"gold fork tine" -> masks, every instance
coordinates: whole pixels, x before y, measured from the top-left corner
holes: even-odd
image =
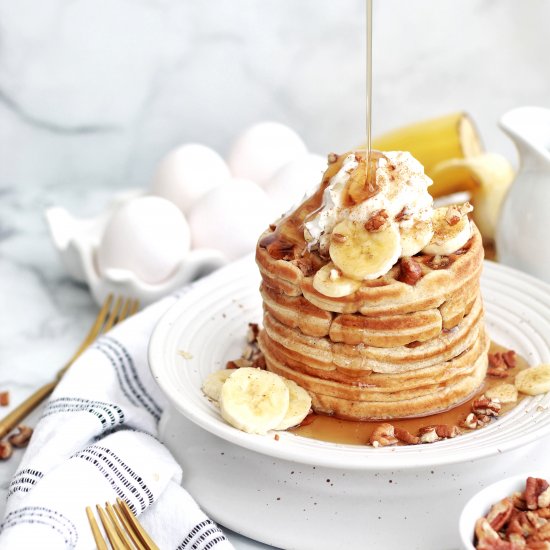
[[[116,300],[114,305],[106,322],[105,323],[104,332],[108,332],[114,325],[117,320],[122,308],[123,301],[122,297],[118,296]]]
[[[104,302],[90,330],[74,354],[69,360],[57,373],[54,380],[41,387],[14,409],[0,421],[0,440],[4,437],[11,431],[27,416],[46,398],[50,395],[63,375],[85,349],[102,333],[106,332],[120,321],[122,316],[122,298],[118,297],[113,306],[113,296],[109,295]],[[136,300],[131,300],[124,314],[124,318],[134,314],[139,309],[139,302]]]
[[[109,519],[104,511],[100,505],[96,505],[96,508],[110,543],[114,550],[126,550],[126,547],[122,541],[119,537]]]
[[[118,518],[124,527],[124,528],[129,535],[132,541],[138,550],[149,550],[144,545],[136,532],[134,532],[132,525],[125,516],[122,511],[119,505],[115,504],[113,508]]]
[[[117,503],[120,508],[127,519],[129,523],[131,523],[133,529],[147,549],[148,550],[160,550],[158,546],[154,542],[139,522],[132,512],[127,504],[119,498],[117,498]]]
[[[105,509],[112,523],[113,524],[118,535],[121,540],[125,545],[127,547],[133,550],[132,542],[129,540],[124,531],[124,527],[121,524],[113,508],[110,503],[106,502],[105,505]]]
[[[86,507],[86,512],[88,519],[93,535],[97,548],[97,550],[108,550],[108,548],[104,541],[103,536],[102,536],[92,511],[90,507]]]

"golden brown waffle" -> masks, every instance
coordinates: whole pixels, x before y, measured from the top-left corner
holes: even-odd
[[[275,291],[291,297],[303,295],[310,303],[326,311],[341,313],[360,313],[364,315],[393,315],[443,307],[442,314],[447,325],[453,323],[448,319],[454,319],[454,304],[462,302],[462,295],[472,295],[471,288],[477,286],[482,265],[483,251],[480,233],[472,222],[473,236],[466,246],[455,254],[439,259],[432,256],[420,254],[414,257],[421,265],[424,276],[413,286],[398,280],[400,269],[399,262],[385,275],[377,279],[363,282],[361,287],[353,294],[340,298],[330,298],[313,289],[313,277],[315,270],[310,257],[287,260],[273,258],[267,249],[258,244],[256,251],[256,259],[265,286]],[[259,243],[270,234],[270,230],[260,237]],[[450,306],[444,306],[448,300],[452,300]],[[320,261],[317,257],[315,263]]]
[[[472,346],[483,325],[483,311],[481,299],[478,295],[470,312],[456,328],[442,331],[434,338],[413,346],[396,346],[392,348],[383,348],[361,344],[356,346],[333,342],[328,338],[319,338],[306,335],[277,321],[268,311],[264,315],[264,330],[269,338],[284,348],[298,359],[314,368],[327,372],[338,372],[355,377],[367,375],[371,372],[392,373],[412,371],[431,366],[452,359]]]
[[[303,372],[298,363],[292,363],[284,353],[284,349],[270,343],[265,333],[261,335],[260,342],[266,358],[268,369],[294,381],[306,389],[312,395],[317,411],[336,415],[343,418],[363,419],[372,418],[397,418],[431,414],[447,409],[469,398],[478,388],[486,372],[489,341],[484,332],[480,336],[469,350],[451,360],[429,368],[403,374],[371,374],[359,384],[352,384],[319,378]]]

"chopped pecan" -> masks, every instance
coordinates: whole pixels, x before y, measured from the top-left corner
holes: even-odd
[[[477,519],[475,526],[475,534],[477,541],[477,549],[482,547],[479,545],[487,544],[490,542],[496,542],[501,540],[497,532],[492,528],[490,524],[485,517]],[[493,547],[487,546],[483,548],[491,548]]]
[[[470,412],[467,416],[460,421],[460,426],[464,428],[473,430],[477,428],[478,426],[478,420],[475,414]]]
[[[476,415],[478,427],[482,427],[486,425],[490,422],[492,417],[487,415]]]
[[[508,368],[512,369],[516,367],[516,352],[512,350],[508,350],[508,351],[502,353],[502,357],[504,362]]]
[[[526,486],[524,496],[527,506],[528,510],[535,510],[540,507],[545,507],[545,505],[539,506],[538,500],[539,496],[543,495],[549,487],[548,481],[540,478],[527,477]]]
[[[519,492],[514,492],[511,497],[513,502],[514,507],[518,510],[523,511],[527,510],[527,505],[525,501],[524,494],[525,493]]]
[[[537,502],[538,508],[543,508],[541,509],[548,508],[550,505],[550,488],[546,488],[538,497]]]
[[[266,370],[267,367],[264,355],[261,352],[254,360],[252,364],[252,368],[257,368],[262,370]]]
[[[6,460],[10,458],[13,453],[13,448],[12,444],[8,441],[2,440],[4,441],[0,441],[0,460]]]
[[[237,369],[238,367],[235,363],[235,361],[231,360],[226,362],[226,369]]]
[[[397,439],[402,442],[410,445],[414,445],[420,443],[420,438],[412,434],[405,429],[400,427],[395,427],[394,432]]]
[[[512,349],[505,352],[497,352],[488,354],[489,363],[488,374],[492,376],[503,378],[508,376],[507,370],[516,367],[516,354]]]
[[[410,257],[403,257],[400,262],[400,269],[398,277],[398,280],[409,285],[414,286],[422,277],[422,271],[421,267],[415,260]]]
[[[450,205],[447,209],[445,216],[447,223],[452,226],[457,224],[461,219],[465,215],[474,210],[470,203],[467,202],[461,205]]]
[[[243,358],[238,358],[240,359],[236,359],[232,362],[235,364],[236,368],[242,368],[251,367],[253,362],[251,360]]]
[[[256,323],[248,323],[247,336],[247,341],[249,344],[256,343],[259,332],[259,325]]]
[[[525,550],[550,550],[550,542],[542,541],[529,541],[529,539],[526,543]]]
[[[396,215],[394,219],[399,222],[403,220],[407,220],[411,218],[412,214],[411,210],[406,206],[404,206],[400,212]]]
[[[370,444],[374,447],[394,445],[398,442],[397,438],[395,436],[394,425],[387,423],[383,423],[378,426],[375,429],[372,433],[369,440]]]
[[[447,268],[451,264],[451,260],[449,256],[434,255],[426,264],[433,269],[436,270]]]
[[[333,153],[329,153],[327,158],[328,162],[328,164],[332,164],[338,161],[339,156],[338,154],[331,152]]]
[[[498,416],[500,412],[502,406],[499,400],[494,398],[492,400],[484,395],[482,395],[472,403],[472,412],[479,416]]]
[[[374,213],[367,221],[364,226],[366,230],[370,232],[374,232],[381,231],[386,228],[388,224],[388,220],[389,216],[386,210],[382,209]]]
[[[426,426],[419,429],[419,437],[420,443],[431,443],[441,440],[437,433],[435,426]]]
[[[21,448],[27,446],[28,443],[33,433],[33,429],[25,425],[19,425],[17,428],[17,433],[10,436],[9,439],[9,443],[15,447]]]
[[[1,392],[0,393],[0,406],[8,406],[10,401],[10,395],[8,391],[3,391]]]
[[[545,507],[543,508],[539,508],[539,509],[535,511],[539,517],[545,518],[546,519],[550,519],[550,507]]]
[[[439,437],[445,439],[449,438],[453,438],[460,434],[461,432],[458,426],[453,425],[453,426],[444,424],[440,425],[435,425],[436,432]]]
[[[496,531],[500,531],[509,520],[511,517],[514,510],[513,502],[511,498],[506,498],[493,505],[486,517],[492,528]]]
[[[521,535],[516,533],[513,533],[508,536],[509,541],[512,545],[512,550],[522,550],[526,548],[526,542],[525,538]]]

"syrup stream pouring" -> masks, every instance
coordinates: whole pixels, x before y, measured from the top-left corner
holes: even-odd
[[[372,8],[373,0],[366,0],[366,139],[366,183],[370,182],[371,158],[371,131],[372,109]]]

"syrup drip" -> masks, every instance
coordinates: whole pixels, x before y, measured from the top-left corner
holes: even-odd
[[[458,406],[447,411],[424,417],[406,419],[373,421],[350,421],[324,415],[314,415],[314,421],[306,425],[288,430],[298,435],[308,438],[337,443],[363,445],[368,444],[370,436],[376,427],[384,421],[405,429],[415,436],[421,427],[429,425],[446,424],[451,426],[456,425],[470,412],[473,401],[490,388],[503,383],[513,383],[516,374],[528,367],[527,361],[516,354],[516,367],[508,371],[508,377],[504,379],[487,376],[481,389],[470,399]],[[500,416],[514,408],[524,396],[519,393],[518,402],[502,405]],[[489,353],[508,351],[505,347],[492,343]]]
[[[371,143],[372,109],[372,0],[366,0],[366,149],[367,169],[366,178],[367,186],[371,178],[371,176],[373,167],[371,161],[372,147]]]

